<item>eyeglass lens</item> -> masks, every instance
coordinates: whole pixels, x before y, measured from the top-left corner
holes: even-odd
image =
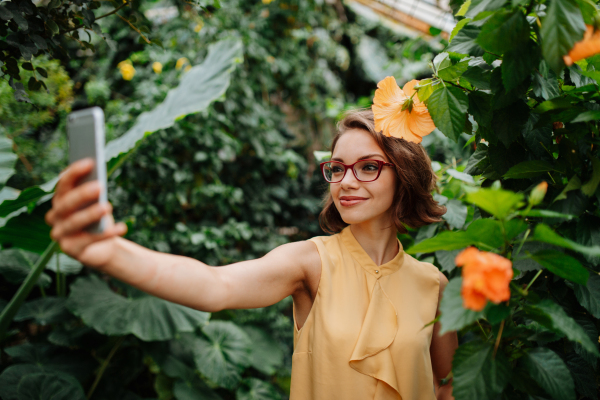
[[[361,181],[371,181],[377,178],[379,170],[379,163],[373,161],[365,160],[366,161],[361,161],[355,164],[353,168],[357,179]],[[344,177],[345,167],[343,164],[333,161],[325,164],[323,169],[326,180],[333,183],[341,181]]]

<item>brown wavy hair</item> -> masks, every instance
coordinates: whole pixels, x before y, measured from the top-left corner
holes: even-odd
[[[405,225],[414,228],[440,221],[446,210],[446,206],[441,206],[432,198],[432,193],[435,189],[437,177],[432,168],[429,156],[420,144],[393,137],[387,137],[375,130],[375,126],[373,112],[369,109],[355,110],[347,112],[337,126],[338,131],[332,142],[331,151],[333,151],[340,137],[347,131],[353,129],[360,129],[370,133],[391,163],[395,164],[395,170],[397,178],[397,185],[393,202],[393,222],[398,232],[403,233],[407,232]],[[319,216],[319,222],[323,231],[331,234],[339,232],[348,225],[342,219],[333,201],[330,191],[324,196],[324,206]]]

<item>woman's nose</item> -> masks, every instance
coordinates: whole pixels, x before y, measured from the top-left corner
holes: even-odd
[[[353,188],[358,186],[359,182],[356,178],[352,169],[349,167],[346,171],[345,175],[340,183],[343,189],[344,188]]]

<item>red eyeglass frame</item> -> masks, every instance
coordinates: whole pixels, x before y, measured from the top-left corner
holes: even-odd
[[[341,162],[333,160],[327,161],[320,163],[321,172],[325,180],[329,183],[337,183],[341,182],[344,178],[348,169],[351,169],[356,179],[361,182],[372,182],[378,179],[384,166],[395,166],[394,164],[382,161],[383,160],[367,159],[361,159],[352,164],[348,165]],[[358,178],[355,170],[353,169],[354,165],[360,162],[364,162],[365,161],[372,161],[378,163],[378,174],[374,179],[366,181],[362,180]],[[325,164],[329,163],[334,162],[343,165],[345,169],[344,173],[342,177],[339,181],[333,182],[329,181],[325,175],[324,168]]]

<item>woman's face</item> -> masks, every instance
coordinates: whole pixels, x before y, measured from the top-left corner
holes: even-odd
[[[389,221],[396,185],[396,175],[393,167],[383,166],[380,176],[375,181],[367,182],[358,181],[352,171],[348,169],[342,181],[337,183],[330,183],[330,191],[335,205],[345,223],[350,224],[357,224],[382,218]],[[345,132],[338,140],[332,154],[332,161],[338,161],[348,165],[352,164],[361,159],[371,159],[390,162],[373,137],[367,132],[361,129],[353,129]]]

